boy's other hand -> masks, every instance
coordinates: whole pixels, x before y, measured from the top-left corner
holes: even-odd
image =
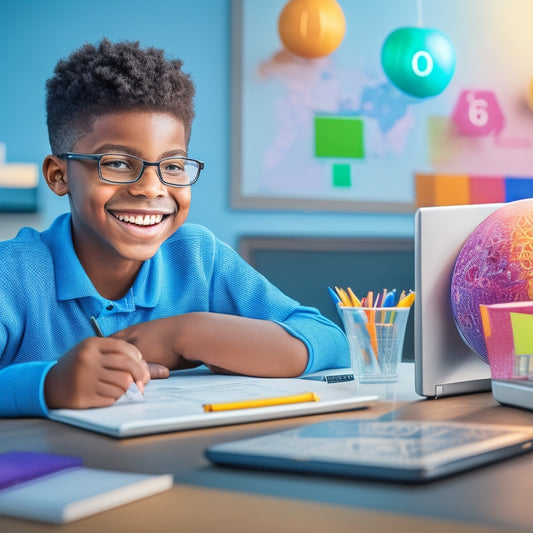
[[[45,381],[44,391],[47,408],[72,408],[77,409],[110,406],[127,391],[131,384],[135,382],[143,393],[144,385],[149,381],[151,373],[139,350],[133,345],[121,339],[89,337],[67,352],[50,370]],[[162,373],[162,369],[154,368],[154,374]]]
[[[147,363],[148,368],[150,376],[150,379],[163,379],[169,377],[169,369],[161,364],[153,363]]]
[[[177,347],[178,344],[177,339],[180,331],[179,322],[180,316],[157,319],[137,324],[115,333],[109,337],[123,340],[134,345],[138,348],[149,365],[151,377],[168,377],[168,375],[153,375],[157,372],[162,371],[155,368],[175,370],[193,368],[203,364],[199,361],[192,361],[187,359],[182,355]]]

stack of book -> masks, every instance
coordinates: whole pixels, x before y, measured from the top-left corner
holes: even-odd
[[[0,515],[53,523],[66,523],[131,502],[170,489],[173,484],[173,477],[169,474],[156,475],[93,469],[84,467],[81,458],[54,454],[25,451],[12,451],[0,454]]]

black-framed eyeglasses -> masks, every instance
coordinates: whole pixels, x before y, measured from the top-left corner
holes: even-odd
[[[174,187],[185,187],[193,185],[198,179],[200,172],[204,167],[204,163],[194,159],[176,156],[165,158],[155,162],[147,161],[133,155],[116,153],[94,154],[84,154],[68,152],[62,154],[58,154],[57,157],[64,160],[92,160],[97,161],[99,178],[104,182],[119,185],[133,183],[140,179],[147,166],[156,166],[159,179],[163,184]]]

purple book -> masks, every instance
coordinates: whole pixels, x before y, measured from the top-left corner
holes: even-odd
[[[0,489],[47,475],[59,471],[82,466],[82,459],[77,457],[65,456],[46,453],[23,451],[13,451],[0,454]]]

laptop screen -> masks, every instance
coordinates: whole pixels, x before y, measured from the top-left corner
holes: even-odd
[[[459,334],[452,315],[450,300],[451,276],[456,259],[465,241],[478,224],[503,204],[478,204],[474,205],[448,206],[420,208],[415,215],[415,288],[416,292],[415,313],[415,387],[418,394],[428,397],[439,397],[487,390],[491,389],[489,365],[467,346]]]

